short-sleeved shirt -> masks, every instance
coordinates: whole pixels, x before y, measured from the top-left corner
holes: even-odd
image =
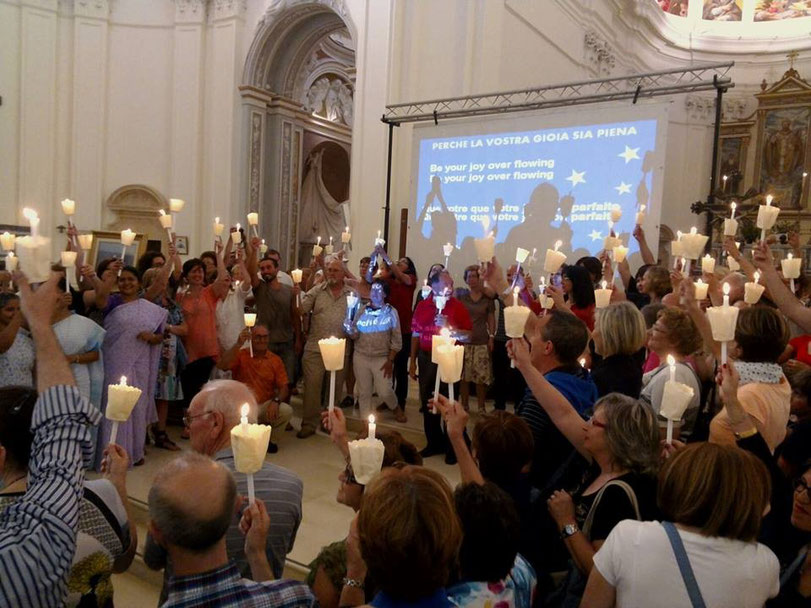
[[[616,608],[624,608],[653,605],[663,608],[679,608],[691,605],[672,547],[661,524],[657,522],[623,521],[616,525],[601,548],[594,556],[594,566],[607,582],[616,589]],[[770,549],[756,542],[747,542],[720,537],[711,537],[680,529],[678,533],[682,540],[693,572],[705,604],[714,608],[761,608],[768,598],[776,596],[779,589],[779,562]]]
[[[189,291],[178,295],[177,302],[181,307],[188,330],[187,335],[183,337],[183,343],[187,353],[189,363],[205,357],[210,357],[217,359],[220,353],[216,322],[216,310],[218,299],[211,286],[207,286],[202,289],[200,296],[196,298],[189,295]]]
[[[412,285],[406,285],[393,276],[388,279],[390,290],[390,294],[387,301],[394,307],[397,312],[403,334],[411,332],[411,325],[413,310],[414,293],[416,286],[416,278],[412,276]]]
[[[262,279],[254,290],[256,300],[257,322],[267,327],[269,332],[269,343],[286,343],[294,340],[294,332],[292,315],[293,289],[279,282],[275,288]]]
[[[303,314],[312,313],[307,342],[305,346],[305,351],[319,351],[318,340],[333,337],[340,337],[344,334],[343,324],[346,319],[347,313],[346,296],[353,291],[348,287],[344,285],[336,298],[333,294],[326,281],[315,286],[302,296],[300,309]]]
[[[490,606],[500,608],[532,608],[537,582],[537,578],[533,568],[521,555],[517,553],[513,568],[504,580],[496,582],[467,581],[458,583],[447,589],[448,596],[452,604],[458,608],[486,607]]]
[[[257,356],[251,357],[249,350],[242,349],[238,353],[230,368],[234,380],[244,383],[252,390],[258,403],[263,403],[274,397],[277,391],[287,387],[288,380],[283,361],[280,357],[268,350],[261,357]]]
[[[471,297],[470,292],[461,293],[458,298],[467,310],[470,316],[473,330],[471,337],[467,344],[478,345],[483,345],[488,343],[489,337],[489,329],[487,323],[488,317],[495,314],[494,300],[482,294],[478,300],[475,300]]]
[[[433,335],[439,334],[441,328],[436,325],[435,321],[438,311],[435,305],[433,294],[417,305],[412,318],[412,332],[419,334],[419,344],[422,351],[431,351]],[[454,297],[449,297],[442,313],[447,319],[449,328],[464,331],[470,331],[472,327],[470,316],[464,305]]]
[[[790,411],[791,387],[784,377],[781,382],[773,384],[758,382],[749,383],[739,387],[738,392],[738,399],[743,409],[759,423],[759,430],[772,452],[784,440]],[[712,420],[710,426],[710,441],[716,443],[735,445],[736,441],[725,407]]]

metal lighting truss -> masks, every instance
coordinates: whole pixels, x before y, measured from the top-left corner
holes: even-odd
[[[644,98],[709,90],[727,89],[734,86],[729,74],[734,62],[708,64],[685,69],[673,69],[655,72],[568,83],[511,91],[388,105],[381,120],[390,125],[443,119],[495,114],[623,100]]]

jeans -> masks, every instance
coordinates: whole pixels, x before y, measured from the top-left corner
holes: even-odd
[[[316,429],[320,425],[321,417],[321,412],[328,397],[328,390],[329,376],[324,366],[321,354],[319,350],[305,351],[302,358],[302,363],[304,386],[302,428]],[[344,377],[348,361],[344,360],[344,368],[336,373],[335,389],[336,405],[340,402],[343,393]]]
[[[427,404],[433,394],[438,366],[431,362],[431,352],[419,350],[417,359],[418,363],[421,410],[424,420],[424,430],[427,441],[426,447],[429,451],[451,453],[452,449],[446,433],[441,423],[441,415],[433,414]],[[448,396],[447,384],[440,382],[440,394]],[[459,383],[455,383],[454,388],[454,397],[459,396]]]
[[[208,381],[215,364],[213,357],[202,357],[186,365],[180,376],[184,396],[183,403],[183,410],[187,410],[194,397],[199,393],[203,386]]]
[[[494,382],[492,386],[492,395],[494,399],[494,407],[498,410],[505,410],[507,401],[512,401],[516,407],[523,397],[526,387],[526,383],[520,372],[516,368],[511,368],[505,341],[495,340],[492,355]]]
[[[402,333],[402,348],[397,354],[394,363],[394,368],[393,372],[395,385],[395,392],[397,399],[397,405],[405,409],[408,394],[409,384],[409,365],[411,340],[412,333]]]
[[[269,350],[281,358],[284,365],[288,380],[288,385],[295,385],[296,381],[296,363],[295,340],[287,342],[270,343],[268,346]]]

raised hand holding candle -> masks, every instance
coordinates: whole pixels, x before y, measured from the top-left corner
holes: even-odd
[[[351,240],[351,234],[347,225],[341,235],[341,242],[344,244],[348,244]]]
[[[544,263],[544,271],[547,273],[555,273],[566,260],[566,255],[558,251],[560,246],[562,246],[562,240],[557,240],[554,246],[554,250],[550,249],[547,249]]]
[[[609,306],[612,293],[612,289],[607,288],[607,281],[603,280],[601,283],[601,288],[596,289],[594,293],[595,295],[595,302],[596,308],[604,308]]]
[[[127,421],[142,392],[139,388],[128,385],[126,376],[122,376],[118,385],[112,384],[108,385],[107,406],[105,412],[105,417],[113,422],[109,444],[115,443],[119,423]]]
[[[706,299],[708,292],[709,284],[703,282],[700,278],[695,282],[694,287],[695,299],[699,301]]]
[[[529,307],[520,305],[519,290],[516,286],[513,290],[513,305],[503,308],[504,316],[505,332],[508,337],[513,338],[519,338],[523,337],[527,320],[531,311]],[[514,360],[511,360],[511,367],[514,368]]]
[[[0,247],[5,251],[10,251],[14,249],[16,239],[16,235],[7,231],[0,234]]]
[[[707,254],[701,259],[702,263],[702,273],[706,274],[710,274],[714,273],[716,260],[709,254]]]
[[[75,264],[78,253],[75,251],[60,251],[61,264],[66,269],[66,283],[65,292],[69,294],[71,285],[78,290],[78,286],[76,283]]]
[[[241,407],[241,412],[240,424],[235,426],[231,430],[231,445],[234,457],[234,462],[236,471],[247,475],[248,497],[251,504],[255,503],[253,474],[261,470],[266,456],[271,434],[271,429],[270,425],[248,424],[248,415],[251,407],[245,402]]]
[[[637,212],[635,220],[636,225],[640,225],[641,226],[644,221],[646,205],[644,205],[644,204],[640,206],[640,210]]]
[[[760,273],[757,271],[753,274],[754,282],[746,282],[744,286],[744,301],[748,304],[753,305],[757,303],[765,290],[765,286],[759,284]]]
[[[792,253],[789,252],[786,259],[781,260],[781,265],[783,276],[790,280],[790,288],[793,294],[795,291],[795,279],[799,278],[801,269],[802,258],[794,258]]]
[[[707,317],[710,323],[713,339],[721,343],[721,361],[723,365],[727,362],[727,343],[735,339],[735,330],[739,309],[729,304],[729,295],[730,287],[728,283],[723,283],[723,305],[719,306],[711,307],[706,310]]]
[[[185,200],[181,199],[171,198],[169,201],[170,213],[179,213],[183,208],[185,204]]]
[[[325,369],[330,372],[330,390],[328,407],[331,412],[334,408],[335,390],[335,382],[336,372],[344,368],[344,363],[346,340],[342,338],[331,337],[326,339],[320,339],[318,343]]]
[[[777,217],[780,211],[778,207],[772,205],[773,197],[770,193],[766,198],[766,205],[759,205],[756,223],[757,227],[761,229],[761,241],[765,242],[766,231],[772,228],[776,222]]]
[[[163,209],[159,209],[159,221],[161,225],[167,232],[168,237],[171,243],[172,239],[173,216],[171,214],[166,214]]]

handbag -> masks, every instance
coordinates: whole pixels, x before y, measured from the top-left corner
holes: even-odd
[[[680,535],[672,522],[662,522],[662,525],[667,535],[676,558],[677,563],[683,580],[687,589],[691,604],[693,608],[706,608],[706,606],[696,580]]]

